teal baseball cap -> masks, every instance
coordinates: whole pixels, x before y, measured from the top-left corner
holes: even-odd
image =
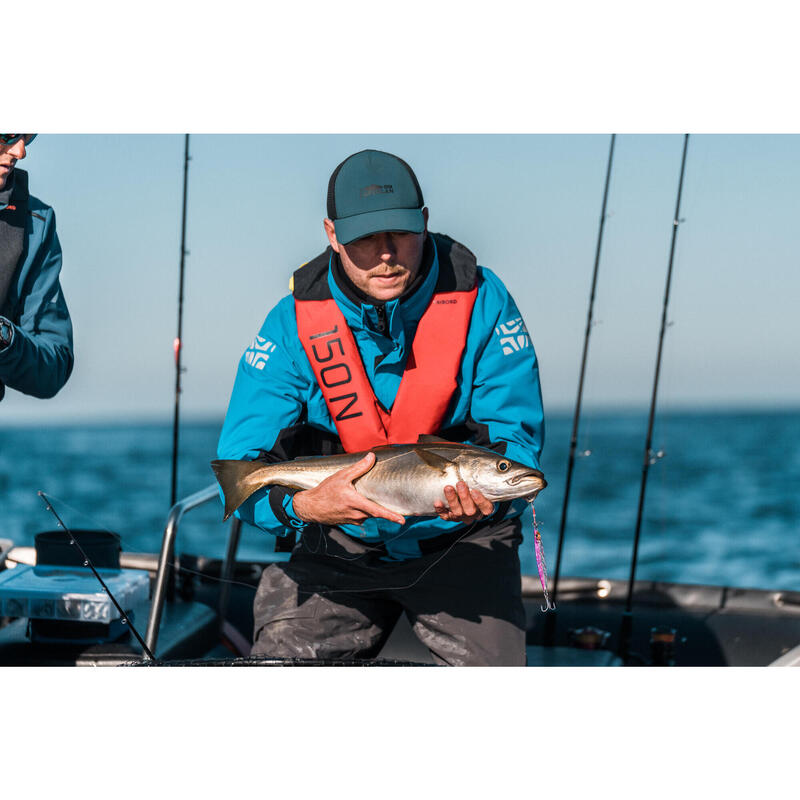
[[[338,165],[332,174],[328,185],[327,206],[328,218],[334,222],[337,240],[343,245],[372,234],[387,231],[398,231],[421,233],[426,229],[422,211],[424,204],[422,192],[414,172],[406,162],[390,153],[374,150],[364,150],[350,156]]]

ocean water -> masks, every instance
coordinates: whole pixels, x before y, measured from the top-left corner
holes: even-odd
[[[741,587],[800,590],[800,412],[733,412],[661,413],[654,432],[653,448],[666,454],[650,468],[636,578]],[[44,490],[69,528],[106,528],[120,534],[124,551],[158,552],[169,506],[172,438],[171,424],[124,424],[0,428],[0,537],[31,546],[37,532],[57,527],[37,492]],[[648,414],[644,412],[584,414],[577,449],[592,454],[577,458],[560,575],[628,579]],[[551,576],[554,572],[572,415],[549,415],[542,466],[549,484],[535,504]],[[178,496],[190,494],[215,482],[208,462],[213,458],[221,421],[181,425]],[[178,551],[223,556],[228,526],[221,524],[221,506],[215,501],[187,514],[180,529]],[[260,558],[274,549],[274,538],[245,525],[239,552],[241,558]],[[536,574],[532,536],[527,536],[521,553],[524,572]]]

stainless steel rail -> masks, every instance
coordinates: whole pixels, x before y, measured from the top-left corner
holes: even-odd
[[[170,509],[164,531],[146,633],[145,642],[148,648],[155,653],[172,564],[174,560],[175,542],[180,522],[185,513],[219,497],[219,484],[215,483],[179,501]],[[238,545],[238,537],[240,521],[234,517],[235,528],[231,532],[231,537]],[[225,561],[232,560],[235,556],[235,548],[229,545]],[[232,565],[226,563],[223,567],[223,573],[230,571]]]
[[[234,572],[236,557],[241,531],[241,521],[236,516],[232,517],[226,552],[222,565],[220,593],[218,606],[220,634],[224,626]]]

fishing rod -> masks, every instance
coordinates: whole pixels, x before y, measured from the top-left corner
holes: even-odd
[[[182,349],[182,330],[185,260],[187,253],[185,244],[186,240],[186,222],[189,155],[189,134],[185,134],[182,215],[180,255],[177,335],[173,344],[176,371],[175,376],[175,386],[172,463],[171,492],[170,508],[175,504],[177,497],[177,479],[180,395],[182,391],[181,384],[181,376],[184,370],[181,363]]]
[[[680,208],[689,136],[685,133],[677,195],[667,273],[656,361],[644,455],[638,507],[625,610],[623,614],[620,632],[619,655],[625,660],[629,653],[632,625],[632,600],[647,480],[649,467],[663,456],[663,452],[655,453],[652,449],[652,438],[664,337],[667,326],[667,313],[671,283],[674,256],[678,227],[683,221],[680,217]]]
[[[607,217],[606,213],[616,134],[611,135],[597,241],[583,349],[575,409],[574,413],[564,494],[560,524],[556,563],[553,582],[552,603],[555,608],[556,603],[567,517],[573,472],[576,456],[577,439],[590,335],[593,325],[593,311],[605,221]],[[555,613],[548,618],[546,638],[551,644],[555,627]]]
[[[37,494],[42,498],[46,505],[46,509],[54,515],[59,525],[69,537],[70,543],[78,549],[84,562],[84,566],[89,567],[120,614],[123,624],[128,625],[149,660],[156,661],[154,656],[139,633],[104,581],[78,541],[76,536],[69,530],[56,511],[44,492],[38,490]]]

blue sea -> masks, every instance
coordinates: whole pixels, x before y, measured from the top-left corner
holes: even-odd
[[[661,412],[654,432],[653,447],[665,455],[650,467],[636,578],[751,588],[800,590],[800,411],[753,412]],[[54,427],[0,427],[0,536],[21,545],[33,545],[35,533],[57,527],[37,492],[44,491],[68,527],[106,529],[119,533],[125,551],[158,552],[170,501],[172,424],[121,423]],[[575,467],[560,575],[628,579],[647,425],[647,411],[622,413],[590,412],[582,417],[578,446],[580,455]],[[549,484],[535,504],[551,576],[554,572],[572,419],[570,414],[550,414],[542,466]],[[214,456],[221,421],[184,423],[181,427],[178,496],[186,496],[215,482],[208,463]],[[221,524],[221,506],[215,501],[186,515],[178,541],[178,551],[222,557],[228,528]],[[261,558],[275,549],[272,537],[246,525],[239,552],[241,558]],[[523,572],[536,574],[532,536],[527,536],[522,551]]]

